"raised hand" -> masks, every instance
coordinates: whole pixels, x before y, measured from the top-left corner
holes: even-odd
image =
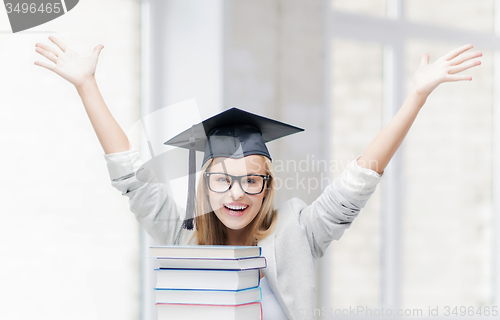
[[[481,52],[464,53],[474,47],[469,44],[455,49],[443,56],[439,58],[433,63],[429,65],[429,55],[425,54],[422,57],[421,63],[414,75],[414,89],[417,94],[428,95],[441,83],[446,82],[472,80],[471,76],[459,74],[461,72],[481,64],[480,60],[474,59],[482,56]]]
[[[130,144],[127,137],[108,109],[99,90],[94,76],[98,58],[100,52],[104,46],[100,45],[96,46],[89,57],[82,57],[76,53],[60,40],[50,35],[49,39],[58,46],[57,48],[39,43],[36,44],[36,51],[52,62],[45,62],[35,61],[35,65],[49,69],[75,85],[77,91],[81,98],[87,113],[105,153],[112,153],[125,151],[130,149]]]
[[[83,57],[79,55],[70,48],[62,41],[52,36],[49,36],[49,40],[56,44],[58,48],[40,43],[36,43],[36,47],[35,51],[50,60],[53,63],[47,62],[35,61],[34,64],[48,69],[54,72],[70,82],[78,88],[94,77],[99,54],[104,46],[102,45],[97,45],[94,49],[91,55],[87,57]]]
[[[441,83],[457,81],[472,80],[471,76],[458,74],[461,72],[481,64],[479,60],[474,59],[482,56],[482,52],[464,53],[472,48],[472,45],[466,45],[451,51],[431,64],[429,64],[429,57],[426,53],[422,57],[421,63],[414,76],[414,86],[404,103],[393,118],[379,133],[373,140],[363,154],[358,160],[358,164],[363,167],[382,173],[397,150],[405,137],[430,93]]]

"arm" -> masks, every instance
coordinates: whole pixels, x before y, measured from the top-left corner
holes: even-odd
[[[429,64],[429,56],[424,53],[420,66],[415,73],[414,78],[414,85],[409,95],[397,113],[387,126],[383,128],[369,145],[362,156],[357,161],[360,166],[366,168],[373,170],[380,174],[382,173],[397,150],[398,149],[430,93],[440,84],[444,82],[472,80],[470,76],[457,74],[463,71],[478,65],[480,65],[480,61],[472,59],[482,56],[482,52],[464,53],[472,48],[472,44],[457,48],[440,58],[434,64]]]
[[[455,75],[459,72],[480,64],[479,61],[469,61],[472,59],[481,56],[480,52],[460,55],[473,47],[469,45],[454,50],[439,59],[434,64],[428,65],[429,56],[424,54],[421,64],[414,77],[414,88],[398,112],[388,125],[377,135],[360,158],[351,162],[342,173],[310,206],[306,206],[300,210],[300,223],[304,229],[312,252],[315,257],[321,257],[332,240],[338,240],[363,208],[381,180],[381,174],[402,142],[429,94],[442,82],[451,81],[471,80],[471,76]]]
[[[154,170],[147,166],[143,166],[137,150],[130,150],[130,145],[128,139],[108,109],[100,93],[94,76],[99,54],[103,47],[101,44],[95,47],[90,57],[81,57],[59,40],[52,36],[48,38],[56,44],[58,48],[36,43],[36,51],[54,63],[35,61],[35,65],[49,69],[67,80],[75,86],[81,98],[87,113],[105,153],[108,169],[113,186],[129,198],[130,207],[136,218],[151,236],[161,244],[174,244],[185,243],[189,234],[182,226],[184,217],[183,212],[168,195],[165,184],[156,181]]]
[[[151,166],[143,165],[140,159],[138,150],[134,149],[129,151],[104,155],[106,160],[111,180],[112,186],[119,190],[123,195],[129,198],[130,210],[134,213],[137,220],[144,228],[148,233],[152,237],[159,243],[164,245],[181,244],[186,244],[190,235],[195,232],[183,229],[184,212],[167,193],[167,186],[156,179],[156,174]]]
[[[56,44],[59,49],[40,43],[36,43],[36,51],[54,63],[35,61],[35,65],[43,67],[56,73],[74,85],[81,98],[88,116],[104,151],[106,154],[126,151],[130,149],[130,144],[125,134],[110,112],[103,99],[98,87],[94,76],[99,54],[104,46],[100,45],[96,46],[89,57],[81,57],[60,40],[50,35],[49,39]]]
[[[339,240],[345,230],[349,228],[351,224],[365,205],[375,190],[377,185],[382,179],[381,175],[371,170],[359,166],[355,160],[352,160],[342,173],[335,179],[312,204],[303,208],[299,208],[300,214],[299,220],[302,227],[304,228],[312,254],[318,258],[322,256],[332,240]]]

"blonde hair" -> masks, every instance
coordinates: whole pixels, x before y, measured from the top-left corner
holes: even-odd
[[[198,245],[226,245],[226,232],[227,228],[217,217],[210,205],[204,175],[207,169],[212,165],[213,159],[203,165],[197,189],[195,222],[197,242]],[[257,241],[265,238],[271,234],[276,224],[277,218],[277,212],[274,208],[273,203],[275,192],[275,177],[272,168],[271,162],[267,157],[263,157],[265,169],[270,178],[266,183],[265,194],[261,207],[257,215],[246,227],[248,231],[245,245],[250,246],[257,245]]]

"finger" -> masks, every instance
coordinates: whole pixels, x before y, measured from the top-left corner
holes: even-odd
[[[39,53],[51,61],[55,63],[57,62],[57,56],[53,53],[45,50],[41,48],[38,47],[34,50]]]
[[[445,80],[447,82],[464,81],[471,81],[472,79],[472,77],[467,75],[462,75],[457,74],[453,75],[448,75]]]
[[[423,54],[421,60],[421,66],[424,66],[428,64],[429,62],[429,60],[430,58],[428,54]]]
[[[51,46],[46,45],[42,43],[36,43],[35,46],[43,49],[44,50],[51,52],[56,56],[58,57],[60,53],[57,49]]]
[[[458,56],[450,61],[452,66],[454,65],[458,65],[468,60],[482,56],[482,53],[480,52],[473,52],[475,53],[470,53]]]
[[[66,51],[67,47],[65,43],[58,39],[53,36],[49,36],[49,40],[50,40],[54,43],[64,52]]]
[[[447,54],[443,56],[444,60],[450,60],[454,58],[460,54],[472,48],[473,46],[470,44],[469,44],[457,48],[451,51]]]
[[[39,61],[35,61],[34,64],[45,68],[49,70],[54,71],[55,69],[55,65],[48,63]]]
[[[453,74],[464,71],[465,70],[481,64],[481,61],[477,60],[473,60],[475,61],[468,61],[461,64],[457,66],[454,66],[450,67],[449,74]]]
[[[99,45],[95,47],[92,54],[92,57],[97,59],[98,58],[101,51],[104,47],[103,45]]]

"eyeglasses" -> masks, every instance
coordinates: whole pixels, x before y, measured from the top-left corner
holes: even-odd
[[[253,195],[259,194],[263,191],[266,180],[267,182],[271,177],[268,175],[264,175],[252,174],[240,176],[236,176],[223,173],[213,172],[205,172],[204,176],[207,182],[209,189],[214,192],[219,193],[224,193],[231,189],[235,181],[238,181],[240,187],[246,194]]]

